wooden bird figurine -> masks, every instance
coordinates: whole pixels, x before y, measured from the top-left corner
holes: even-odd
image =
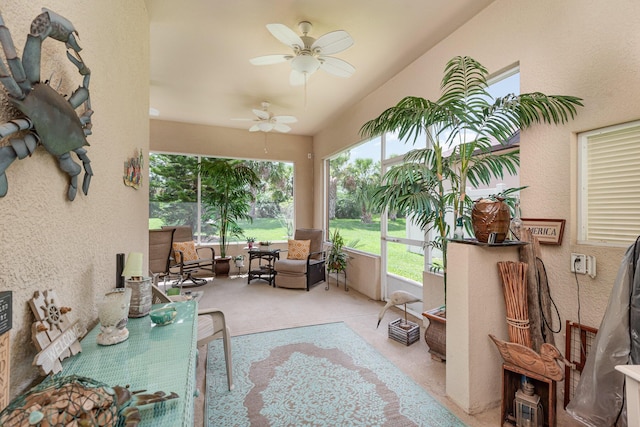
[[[564,373],[558,362],[561,361],[566,364],[571,364],[568,360],[564,358],[556,347],[548,343],[543,343],[539,354],[532,349],[523,345],[515,343],[503,341],[490,334],[488,335],[496,345],[505,362],[520,367],[524,369],[541,375],[556,381],[561,381],[564,377]]]
[[[411,303],[423,301],[421,299],[405,291],[400,290],[394,292],[389,295],[389,300],[379,313],[378,318],[377,329],[385,313],[391,306],[404,304],[405,320],[404,324],[407,325],[407,317],[406,304]]]

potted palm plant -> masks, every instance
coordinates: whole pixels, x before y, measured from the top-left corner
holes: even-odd
[[[339,229],[336,228],[331,234],[330,239],[331,245],[326,258],[326,267],[329,273],[333,272],[338,273],[342,272],[346,269],[348,258],[347,253],[343,251],[344,243],[344,238],[340,234]]]
[[[330,246],[326,258],[325,264],[328,273],[336,273],[336,282],[339,286],[339,273],[345,273],[349,259],[349,255],[344,250],[345,242],[343,237],[340,233],[339,229],[335,228],[330,236]],[[355,239],[350,241],[347,246],[351,248],[356,248],[359,244],[359,239]],[[346,274],[345,276],[345,291],[348,291],[348,286],[346,282]],[[327,284],[325,290],[329,290],[329,282],[327,279]]]
[[[216,274],[228,275],[230,257],[226,256],[230,237],[242,237],[243,231],[238,224],[238,220],[253,220],[249,214],[253,197],[251,188],[259,185],[259,178],[255,172],[242,161],[230,159],[208,158],[203,158],[198,168],[202,181],[202,202],[213,211],[214,220],[218,223],[219,237],[220,257],[216,259]]]
[[[405,163],[387,171],[373,197],[376,207],[402,213],[426,231],[435,231],[435,236],[426,244],[441,249],[446,302],[447,241],[452,237],[453,224],[470,229],[470,213],[472,202],[466,194],[466,188],[489,184],[493,178],[502,178],[506,173],[515,174],[519,163],[519,150],[493,151],[494,142],[503,144],[519,131],[540,122],[551,124],[561,124],[575,117],[577,106],[582,106],[581,99],[573,96],[546,95],[539,92],[516,95],[510,94],[494,100],[487,90],[487,69],[469,56],[456,56],[446,64],[441,85],[442,93],[439,99],[432,101],[420,97],[408,96],[376,118],[365,123],[360,130],[362,136],[371,137],[394,131],[402,141],[414,143],[423,134],[427,139],[427,148],[410,150],[404,157]]]

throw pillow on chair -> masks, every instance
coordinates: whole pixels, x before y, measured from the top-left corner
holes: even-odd
[[[177,263],[181,263],[182,262],[198,260],[199,258],[196,250],[194,240],[189,242],[173,242],[174,257]],[[182,260],[179,251],[181,251],[184,256],[184,260]]]
[[[311,240],[288,240],[288,248],[287,259],[302,260],[306,260],[310,252],[310,246]]]

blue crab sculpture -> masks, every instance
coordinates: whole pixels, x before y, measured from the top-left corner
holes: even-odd
[[[91,111],[89,92],[90,69],[84,64],[79,53],[81,49],[76,40],[77,31],[67,19],[43,7],[43,12],[34,19],[23,50],[23,59],[18,57],[9,31],[0,14],[0,44],[5,53],[6,65],[0,59],[0,81],[6,90],[10,104],[24,115],[0,126],[0,138],[8,140],[10,144],[0,147],[0,197],[4,197],[8,190],[8,183],[5,171],[15,159],[23,159],[33,153],[38,145],[42,145],[50,154],[57,157],[60,169],[69,175],[70,182],[67,194],[68,199],[73,201],[77,192],[77,183],[81,168],[71,157],[70,152],[74,152],[82,162],[85,172],[82,188],[85,195],[87,195],[92,173],[89,159],[83,146],[89,145],[85,136],[91,135]],[[59,93],[46,82],[40,82],[40,62],[42,42],[48,37],[64,42],[67,48],[67,58],[78,68],[79,74],[83,76],[83,84],[68,97]],[[83,104],[85,105],[84,113],[78,115],[75,110]]]

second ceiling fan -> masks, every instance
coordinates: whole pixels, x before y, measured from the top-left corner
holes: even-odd
[[[307,21],[302,21],[298,25],[302,35],[301,37],[288,27],[282,24],[268,24],[267,28],[276,39],[290,47],[294,52],[290,54],[278,54],[262,56],[250,59],[251,63],[255,65],[267,65],[290,61],[291,65],[290,84],[296,86],[305,84],[309,75],[320,69],[339,77],[349,77],[355,72],[355,68],[346,61],[328,55],[339,53],[352,46],[354,42],[351,36],[344,30],[332,31],[316,39],[308,35],[313,25]]]
[[[287,116],[281,115],[275,116],[270,112],[268,111],[270,103],[266,101],[261,102],[262,110],[258,109],[252,109],[252,112],[256,115],[256,119],[234,119],[232,120],[249,121],[255,122],[249,129],[250,132],[255,132],[260,131],[265,132],[269,132],[273,130],[284,133],[289,132],[292,128],[286,124],[288,124],[297,122],[297,118],[293,116]]]

